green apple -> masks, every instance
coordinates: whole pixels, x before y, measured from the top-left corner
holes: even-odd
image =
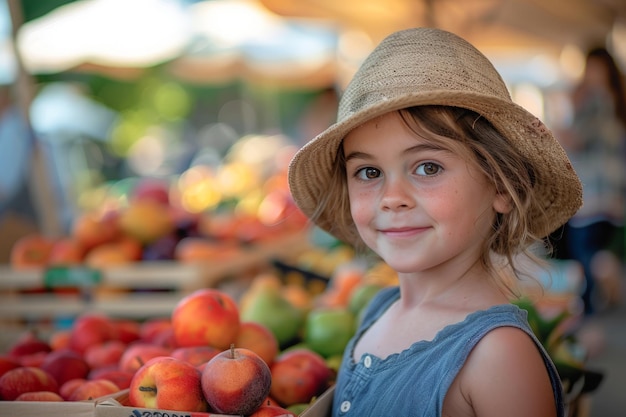
[[[310,311],[307,316],[305,324],[304,337],[304,342],[313,350],[322,356],[328,358],[337,355],[341,355],[350,339],[354,335],[356,322],[355,315],[347,308],[340,307],[338,308],[318,308]]]
[[[350,310],[353,314],[358,315],[360,312],[369,302],[383,287],[378,284],[370,283],[361,285],[354,289],[350,297],[348,306]]]
[[[260,323],[264,325],[272,331],[276,337],[281,348],[291,343],[299,337],[299,334],[304,322],[304,313],[283,297],[278,289],[271,287],[265,287],[255,291],[249,300],[242,307],[240,313],[242,321],[251,321]]]

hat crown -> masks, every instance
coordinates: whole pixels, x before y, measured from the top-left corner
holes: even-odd
[[[364,61],[342,95],[338,112],[338,121],[342,121],[355,113],[384,102],[407,96],[439,92],[453,92],[491,96],[500,100],[511,101],[510,95],[505,83],[490,61],[479,51],[465,40],[449,32],[430,28],[413,28],[394,33],[383,40]]]

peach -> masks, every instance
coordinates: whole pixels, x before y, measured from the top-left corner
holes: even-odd
[[[101,379],[97,380],[88,380],[71,392],[68,398],[68,401],[79,401],[90,400],[114,394],[120,391],[120,388],[114,383],[108,380]]]
[[[270,395],[282,406],[286,407],[301,403],[309,403],[313,397],[320,395],[328,388],[332,373],[322,356],[307,348],[295,348],[283,352],[279,355],[271,366],[272,380]]]
[[[235,346],[252,350],[256,353],[270,366],[279,352],[279,346],[277,338],[271,330],[266,326],[260,323],[248,321],[240,323],[239,331],[235,340]]]
[[[202,373],[201,384],[203,393],[211,409],[223,414],[242,415],[249,415],[262,405],[269,394],[272,379],[269,367],[261,357],[249,349],[236,348],[232,344],[230,348],[218,354],[205,365]]]
[[[178,347],[208,345],[221,349],[225,349],[235,341],[239,328],[240,323],[238,306],[232,297],[221,290],[206,288],[197,290],[181,299],[174,308],[171,317],[175,341]]]
[[[207,411],[208,407],[202,392],[200,382],[201,374],[195,367],[184,361],[170,357],[154,357],[137,370],[130,383],[128,399],[131,406],[136,407],[154,409],[163,409],[176,411],[199,412]]]
[[[57,393],[50,391],[38,391],[34,392],[26,392],[19,395],[14,401],[27,401],[50,402],[61,402],[65,400]]]
[[[19,395],[26,392],[47,391],[58,392],[58,384],[52,375],[42,369],[35,367],[19,367],[6,372],[0,379],[0,398],[4,400],[11,401],[15,400]]]

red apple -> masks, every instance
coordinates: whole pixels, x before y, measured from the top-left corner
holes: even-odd
[[[140,328],[139,335],[141,341],[149,343],[154,343],[158,339],[162,338],[162,334],[166,334],[172,330],[172,323],[170,318],[152,318],[147,320],[140,324]]]
[[[273,362],[279,352],[279,346],[277,338],[271,330],[266,326],[257,322],[241,322],[235,342],[235,346],[252,350],[256,353],[269,365]]]
[[[20,367],[21,365],[16,359],[12,358],[7,355],[1,355],[0,358],[0,378],[5,373],[10,370]]]
[[[251,414],[247,417],[298,417],[297,415],[285,408],[275,405],[270,405],[264,404],[258,408]]]
[[[13,269],[20,270],[42,268],[47,264],[49,256],[53,246],[53,240],[38,233],[23,236],[16,241],[11,248],[10,253],[10,264]]]
[[[100,379],[98,380],[88,380],[74,390],[73,390],[68,399],[68,401],[79,401],[90,400],[114,394],[120,391],[120,388],[114,383],[108,380]]]
[[[49,344],[44,340],[34,331],[29,330],[19,336],[17,340],[9,347],[8,355],[13,358],[19,358],[23,356],[34,354],[42,352],[47,353],[52,350]]]
[[[49,353],[50,352],[46,352],[42,351],[36,353],[24,355],[17,358],[21,366],[25,366],[40,367],[43,362]]]
[[[118,365],[123,354],[127,348],[127,345],[119,340],[110,340],[101,344],[93,345],[87,348],[84,353],[84,359],[91,369],[106,367],[112,365]]]
[[[219,413],[237,415],[248,415],[261,406],[269,394],[272,379],[269,367],[261,357],[249,349],[236,348],[232,344],[230,348],[218,354],[205,365],[202,374],[201,384],[204,395],[211,408]]]
[[[135,372],[143,365],[153,358],[161,356],[170,356],[171,349],[156,345],[140,342],[136,342],[129,345],[121,357],[119,363],[119,369],[124,371]]]
[[[96,247],[114,240],[120,235],[119,228],[117,224],[117,215],[108,215],[102,216],[92,213],[83,213],[76,217],[72,226],[71,237],[77,240],[84,249],[87,252]]]
[[[48,257],[47,266],[71,266],[80,265],[83,260],[85,249],[78,240],[72,237],[63,237],[54,241]]]
[[[181,347],[186,346],[200,346],[207,345],[222,349],[229,347],[236,339],[240,323],[238,307],[233,298],[221,290],[207,288],[197,290],[180,300],[175,307],[172,314],[172,323],[176,344]]]
[[[300,403],[309,403],[313,397],[320,395],[327,389],[332,373],[322,356],[307,348],[296,348],[285,351],[279,355],[271,366],[272,380],[270,395],[281,405],[286,407]]]
[[[53,351],[47,355],[40,367],[45,371],[52,375],[60,386],[70,379],[81,378],[85,378],[91,369],[83,356],[69,349],[65,349],[63,350]]]
[[[92,370],[86,379],[92,380],[103,379],[108,380],[116,384],[120,389],[124,389],[129,388],[132,379],[134,375],[134,372],[126,371],[111,367],[109,368],[101,368]]]
[[[67,381],[59,387],[59,393],[62,398],[66,400],[71,396],[72,392],[88,380],[84,378],[78,378],[72,379]]]
[[[49,336],[48,342],[52,350],[58,350],[62,349],[69,348],[71,330],[67,329],[61,330],[56,330]]]
[[[50,402],[63,402],[64,400],[59,394],[51,391],[38,391],[34,392],[26,392],[19,395],[14,401],[27,401]]]
[[[98,345],[110,340],[117,338],[117,330],[110,318],[102,314],[94,313],[88,313],[80,316],[76,319],[71,329],[69,347],[79,353],[83,355],[90,346]]]
[[[6,372],[0,379],[0,398],[9,401],[15,400],[19,395],[26,392],[47,391],[58,392],[58,384],[52,375],[41,369],[36,367],[21,367]]]
[[[117,319],[113,321],[114,328],[116,326],[117,339],[122,342],[126,344],[139,340],[140,336],[140,331],[141,325],[138,321],[127,319]]]
[[[183,347],[177,348],[172,351],[170,355],[171,356],[178,359],[183,360],[195,366],[201,365],[207,362],[222,351],[214,347],[210,346],[191,346],[189,347]]]
[[[128,400],[131,406],[143,408],[193,412],[200,412],[207,411],[208,407],[203,395],[200,382],[201,374],[195,367],[188,363],[171,357],[156,357],[145,363],[134,375],[129,388]]]

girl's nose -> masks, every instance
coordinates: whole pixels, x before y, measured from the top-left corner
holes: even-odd
[[[381,200],[381,205],[383,209],[392,210],[411,208],[415,205],[415,201],[410,184],[406,181],[402,179],[388,179],[385,183]]]

